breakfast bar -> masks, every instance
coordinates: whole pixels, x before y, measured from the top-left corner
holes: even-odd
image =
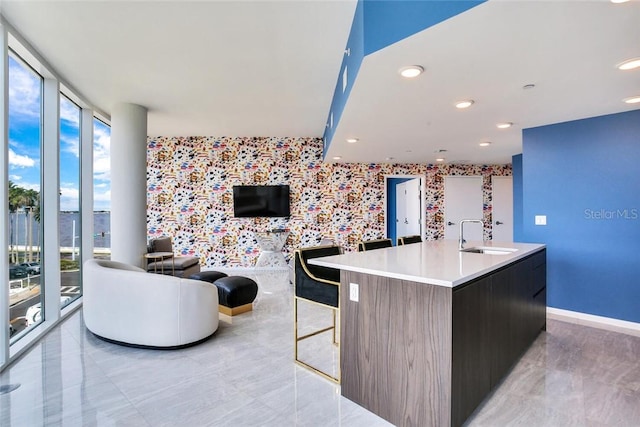
[[[340,303],[340,346],[341,394],[396,425],[417,426],[460,426],[505,375],[546,326],[546,250],[544,244],[471,242],[461,251],[456,241],[441,240],[313,259],[312,264],[341,270]]]

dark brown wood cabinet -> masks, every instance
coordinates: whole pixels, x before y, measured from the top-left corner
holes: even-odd
[[[532,332],[537,336],[539,330],[546,330],[546,294],[546,250],[544,250],[535,254],[531,258],[533,273],[533,279],[532,284],[533,288],[533,301],[531,309],[531,322]]]
[[[546,254],[545,249],[455,288],[450,288],[348,271],[341,271],[341,366],[343,395],[397,425],[410,426],[461,426],[489,393],[502,379],[546,325]],[[360,300],[356,302],[349,300],[349,283],[359,283]]]
[[[457,426],[462,424],[473,412],[491,390],[496,387],[534,340],[546,324],[546,254],[543,250],[506,267],[453,290],[452,326],[453,330],[452,369],[452,425]]]
[[[459,425],[467,418],[482,401],[491,389],[491,351],[487,344],[491,338],[490,332],[491,296],[491,278],[483,278],[468,286],[453,292],[452,317],[452,397],[451,401],[452,425]]]

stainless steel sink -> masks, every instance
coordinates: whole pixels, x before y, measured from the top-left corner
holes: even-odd
[[[518,250],[513,248],[489,247],[483,246],[479,246],[477,247],[472,247],[460,250],[462,251],[460,252],[475,253],[491,255],[507,255],[513,253]]]

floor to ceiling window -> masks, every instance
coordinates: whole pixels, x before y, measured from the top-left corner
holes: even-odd
[[[8,66],[0,68],[0,74],[7,73],[0,81],[7,98],[6,121],[0,114],[0,128],[6,128],[7,138],[2,137],[5,161],[0,165],[0,182],[7,190],[4,194],[6,210],[2,214],[5,230],[0,236],[4,261],[0,266],[5,278],[0,285],[0,317],[9,318],[9,334],[0,333],[0,371],[26,351],[52,327],[78,307],[82,293],[82,260],[92,256],[110,258],[110,128],[107,115],[96,110],[86,100],[74,93],[66,82],[24,42],[8,33],[0,20],[0,48]]]
[[[111,129],[109,125],[98,119],[94,119],[93,130],[94,135],[93,148],[94,159],[93,168],[94,231],[94,257],[99,258],[110,259],[111,252],[110,225],[110,141]]]
[[[60,261],[61,307],[63,307],[81,296],[81,272],[80,268],[81,230],[80,187],[80,126],[81,110],[79,106],[62,94],[60,100],[60,201],[59,231]]]
[[[42,259],[42,241],[40,190],[41,186],[42,102],[43,78],[12,51],[9,56],[8,79],[8,125],[9,145],[8,149],[9,193],[9,290],[10,338],[12,342],[21,338],[40,319],[30,318],[31,314],[40,308],[43,286],[40,266]]]

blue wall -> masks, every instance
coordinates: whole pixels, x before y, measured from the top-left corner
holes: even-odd
[[[548,248],[548,306],[635,322],[640,321],[640,110],[523,130],[523,241],[546,243]],[[547,215],[547,226],[534,226],[534,215]]]
[[[397,233],[395,224],[396,224],[397,217],[396,202],[397,198],[396,185],[410,180],[415,178],[387,178],[387,221],[387,236],[391,239],[394,246],[397,244]]]
[[[522,162],[522,154],[512,156],[513,195],[513,240],[516,242],[524,242],[523,229],[523,185],[522,178],[523,180]]]

